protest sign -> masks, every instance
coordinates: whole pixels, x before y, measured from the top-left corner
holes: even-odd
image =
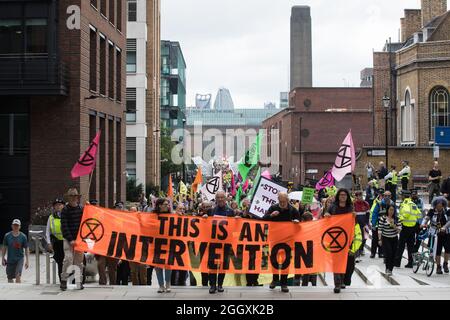
[[[281,192],[287,192],[287,188],[277,184],[268,179],[261,176],[259,185],[258,185],[253,198],[249,212],[254,215],[262,218],[270,207],[272,205],[278,203],[278,194]]]
[[[302,201],[301,199],[302,204],[308,205],[306,204],[312,204],[314,199],[314,197],[315,189],[311,188],[304,188],[303,190],[302,197]]]

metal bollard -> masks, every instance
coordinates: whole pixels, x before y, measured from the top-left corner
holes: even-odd
[[[39,244],[40,240],[36,237],[35,239],[34,237],[35,243],[35,247],[36,265],[36,285],[40,285],[40,253]]]
[[[54,284],[58,283],[56,281],[57,274],[56,267],[56,263],[54,259],[52,259],[52,272],[53,280],[53,284]]]
[[[50,269],[50,255],[47,251],[46,256],[46,283],[49,284],[50,284],[51,280]]]

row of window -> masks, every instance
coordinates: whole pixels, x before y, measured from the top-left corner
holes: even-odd
[[[446,127],[450,126],[450,106],[449,93],[447,89],[443,87],[436,87],[430,92],[429,101],[430,108],[429,113],[430,117],[429,136],[430,141],[435,141],[435,127]],[[403,143],[415,143],[415,105],[412,101],[409,90],[406,91],[405,98],[405,103],[401,107],[401,139]]]
[[[121,101],[122,57],[122,52],[120,48],[114,45],[114,43],[108,39],[94,27],[90,25],[90,76],[89,87],[91,91],[97,92],[114,100]],[[98,55],[100,56],[98,64]],[[98,50],[98,44],[100,47]]]
[[[119,31],[123,30],[122,29],[122,0],[90,0],[91,4],[95,9],[99,10],[102,15],[109,20],[112,25],[116,26]]]

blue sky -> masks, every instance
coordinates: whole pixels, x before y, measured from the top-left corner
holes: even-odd
[[[180,42],[188,66],[187,73],[187,106],[195,105],[195,93],[211,93],[215,96],[219,87],[224,86],[230,90],[236,107],[262,107],[264,103],[270,101],[279,102],[279,92],[288,90],[290,54],[290,14],[292,5],[310,5],[312,14],[313,50],[313,78],[314,86],[359,86],[361,69],[372,66],[372,52],[381,50],[386,40],[391,36],[393,42],[399,39],[400,19],[405,8],[420,8],[420,0],[306,0],[302,1],[280,0],[162,0],[162,39]]]

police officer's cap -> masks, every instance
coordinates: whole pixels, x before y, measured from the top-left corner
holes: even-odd
[[[385,190],[386,189],[380,188],[378,190],[379,195],[380,194],[384,194]]]
[[[65,203],[62,199],[58,198],[54,200],[53,205],[53,206],[57,204],[61,204],[65,205]]]
[[[94,199],[93,199],[88,202],[92,205],[98,205],[98,201]]]

